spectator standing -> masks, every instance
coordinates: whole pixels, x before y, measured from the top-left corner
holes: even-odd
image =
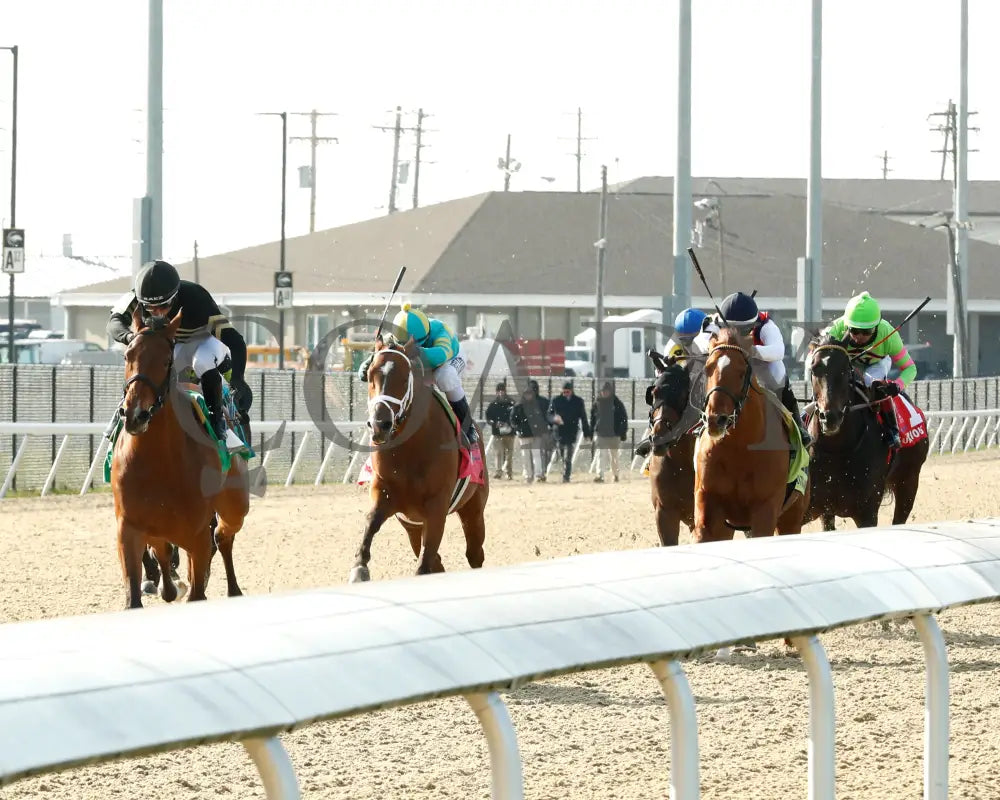
[[[614,482],[618,482],[620,474],[619,459],[619,451],[620,443],[626,441],[628,433],[628,413],[623,403],[614,392],[614,384],[608,381],[603,384],[601,391],[591,408],[590,423],[597,449],[598,466],[595,482],[603,482],[605,469],[609,460]]]
[[[512,479],[513,456],[515,439],[515,433],[512,422],[512,413],[515,403],[507,394],[505,383],[501,382],[496,385],[496,396],[486,409],[486,420],[491,426],[495,451],[496,467],[493,478],[500,479],[505,472],[508,480]]]
[[[577,439],[582,425],[584,437],[590,439],[592,434],[586,408],[583,399],[574,392],[572,381],[566,381],[563,385],[562,393],[552,399],[549,412],[557,428],[557,443],[564,462],[563,482],[567,484],[570,480]]]

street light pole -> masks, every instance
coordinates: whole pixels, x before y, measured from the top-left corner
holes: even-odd
[[[10,218],[9,227],[16,227],[16,191],[17,121],[18,45],[8,47],[0,47],[0,49],[11,51],[13,58],[13,87],[12,104],[11,169],[10,205]],[[15,363],[15,349],[14,345],[15,337],[14,325],[15,305],[15,276],[13,272],[9,275],[9,292],[8,305],[9,327],[9,360],[11,364]]]
[[[258,112],[262,115],[280,116],[282,123],[282,158],[281,181],[281,209],[279,269],[282,273],[286,272],[286,198],[287,176],[287,145],[288,141],[287,128],[287,122],[288,112]],[[278,354],[278,370],[284,369],[285,312],[283,308],[278,308],[279,317]]]

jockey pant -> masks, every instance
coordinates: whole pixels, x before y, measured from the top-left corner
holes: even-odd
[[[446,396],[453,403],[463,399],[465,395],[460,376],[464,373],[466,366],[464,359],[460,356],[456,356],[435,369],[434,376],[436,385]]]
[[[224,359],[230,356],[229,348],[214,336],[207,334],[200,337],[177,343],[174,349],[174,366],[176,374],[180,377],[189,369],[193,371],[199,380],[209,370],[217,369]]]

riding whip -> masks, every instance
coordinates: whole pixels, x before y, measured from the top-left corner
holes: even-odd
[[[693,248],[688,247],[687,252],[692,263],[703,285],[719,316],[719,319],[728,327],[728,322],[722,313],[708,285],[705,277]]]
[[[381,333],[385,318],[395,294],[399,287],[407,266],[403,265],[400,269],[397,276],[390,295],[382,314],[378,328],[375,335],[375,339],[378,340],[381,338]]]
[[[917,315],[922,308],[930,302],[932,297],[928,296],[914,309],[887,335],[878,341],[870,345],[864,350],[852,357],[852,361],[857,360],[868,354],[876,347],[887,340],[915,316]]]

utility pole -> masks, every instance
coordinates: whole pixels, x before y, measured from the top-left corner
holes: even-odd
[[[882,176],[883,180],[887,180],[889,172],[894,171],[888,167],[888,163],[890,158],[886,149],[882,154],[876,157],[882,162]]]
[[[582,150],[582,141],[592,141],[594,137],[582,137],[582,108],[578,107],[576,112],[577,120],[577,132],[574,138],[576,142],[576,148],[575,152],[570,154],[575,156],[576,162],[576,190],[579,194],[582,190],[581,176],[582,170],[582,158],[584,154]],[[558,137],[562,140],[568,140],[568,137]]]
[[[10,215],[8,227],[14,228],[16,224],[16,178],[17,156],[17,120],[18,78],[18,45],[0,48],[11,51],[12,57],[12,97],[11,160]],[[15,314],[15,272],[10,272],[9,279],[8,314],[9,323],[8,338],[9,353],[9,364],[16,364],[15,351],[15,328],[14,324]],[[12,438],[12,448],[16,441]],[[12,449],[12,453],[17,451]]]
[[[163,120],[163,0],[149,0],[148,41],[147,121],[146,158],[146,195],[150,198],[149,217],[149,260],[162,259],[163,188],[162,184]]]
[[[193,245],[193,259],[194,281],[196,283],[200,283],[199,257],[198,252],[198,244],[196,239]]]
[[[301,116],[309,115],[311,122],[311,132],[309,137],[299,136],[289,137],[293,141],[310,141],[310,174],[309,178],[310,198],[309,231],[312,234],[315,230],[316,184],[317,162],[316,164],[317,147],[320,142],[330,142],[339,143],[339,139],[335,137],[321,137],[317,135],[318,116],[337,116],[336,112],[319,112],[314,108],[311,112],[289,112],[294,115]]]
[[[429,116],[421,107],[417,113],[417,127],[403,127],[402,122],[402,108],[398,105],[395,110],[395,126],[389,126],[373,125],[374,128],[385,131],[393,131],[394,137],[392,173],[388,214],[397,212],[396,197],[399,180],[399,153],[401,134],[405,132],[416,132],[416,154],[414,178],[413,208],[417,207],[419,187],[419,170],[422,160],[420,154],[421,149],[427,147],[422,140],[424,133],[430,132],[423,128],[423,120]]]
[[[417,122],[415,130],[416,138],[415,151],[413,195],[412,208],[418,208],[418,200],[421,157],[421,150],[428,145],[422,144],[423,125],[423,121],[429,116],[424,112],[423,108],[419,108],[417,114]]]
[[[511,158],[511,134],[507,134],[505,156],[498,159],[498,167],[504,174],[504,192],[509,192],[511,174],[520,170],[521,166],[520,162]]]
[[[601,166],[601,188],[599,222],[599,237],[595,245],[597,249],[597,263],[595,325],[595,355],[594,374],[595,380],[600,381],[604,376],[603,329],[604,307],[605,255],[607,242],[606,238],[607,218],[607,166]]]
[[[953,185],[958,183],[958,158],[957,154],[958,142],[958,112],[956,104],[950,99],[946,111],[930,113],[927,117],[945,117],[945,122],[930,129],[944,134],[943,148],[930,151],[942,154],[940,180],[945,180],[945,172],[949,155],[952,160],[952,179]],[[979,127],[968,127],[968,131],[979,132]],[[969,117],[979,112],[968,112]],[[974,149],[966,152],[979,152]]]

